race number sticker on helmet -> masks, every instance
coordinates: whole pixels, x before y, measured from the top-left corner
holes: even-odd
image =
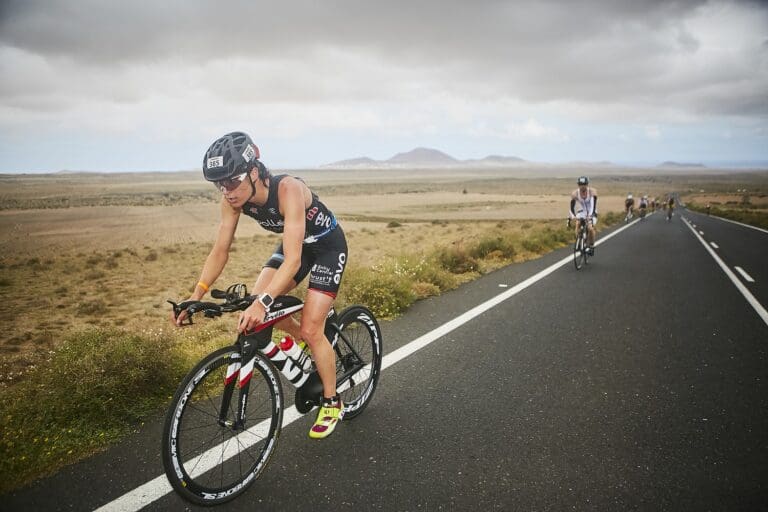
[[[255,151],[254,147],[250,144],[248,144],[242,154],[243,157],[246,162],[251,162],[255,156]]]
[[[214,157],[210,157],[207,161],[207,167],[210,168],[223,167],[224,163],[223,160],[223,156],[216,156]]]

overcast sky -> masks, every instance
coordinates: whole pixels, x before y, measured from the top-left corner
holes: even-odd
[[[606,160],[624,162],[768,160],[768,8],[765,2],[729,1],[543,1],[517,2],[493,0],[208,1],[1,0],[0,5],[0,172],[79,170],[170,170],[199,168],[207,146],[220,135],[237,129],[250,133],[261,150],[263,161],[272,168],[309,167],[358,156],[385,159],[418,146],[435,148],[463,160],[493,154],[515,156],[536,161]]]

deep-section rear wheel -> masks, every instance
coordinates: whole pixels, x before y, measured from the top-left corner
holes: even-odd
[[[372,398],[379,380],[383,355],[381,330],[373,314],[364,306],[352,306],[340,313],[338,324],[341,330],[336,345],[337,388],[344,404],[344,419],[350,419],[360,414]]]

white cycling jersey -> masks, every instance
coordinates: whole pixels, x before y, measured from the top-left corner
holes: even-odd
[[[597,195],[597,191],[591,187],[587,187],[586,195],[582,196],[579,189],[574,190],[571,197],[572,208],[569,211],[569,218],[582,218],[593,217],[595,213]]]

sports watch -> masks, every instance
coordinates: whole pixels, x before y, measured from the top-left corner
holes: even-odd
[[[273,304],[274,300],[272,296],[267,293],[263,293],[259,295],[258,300],[262,305],[264,307],[267,312],[272,304]]]

